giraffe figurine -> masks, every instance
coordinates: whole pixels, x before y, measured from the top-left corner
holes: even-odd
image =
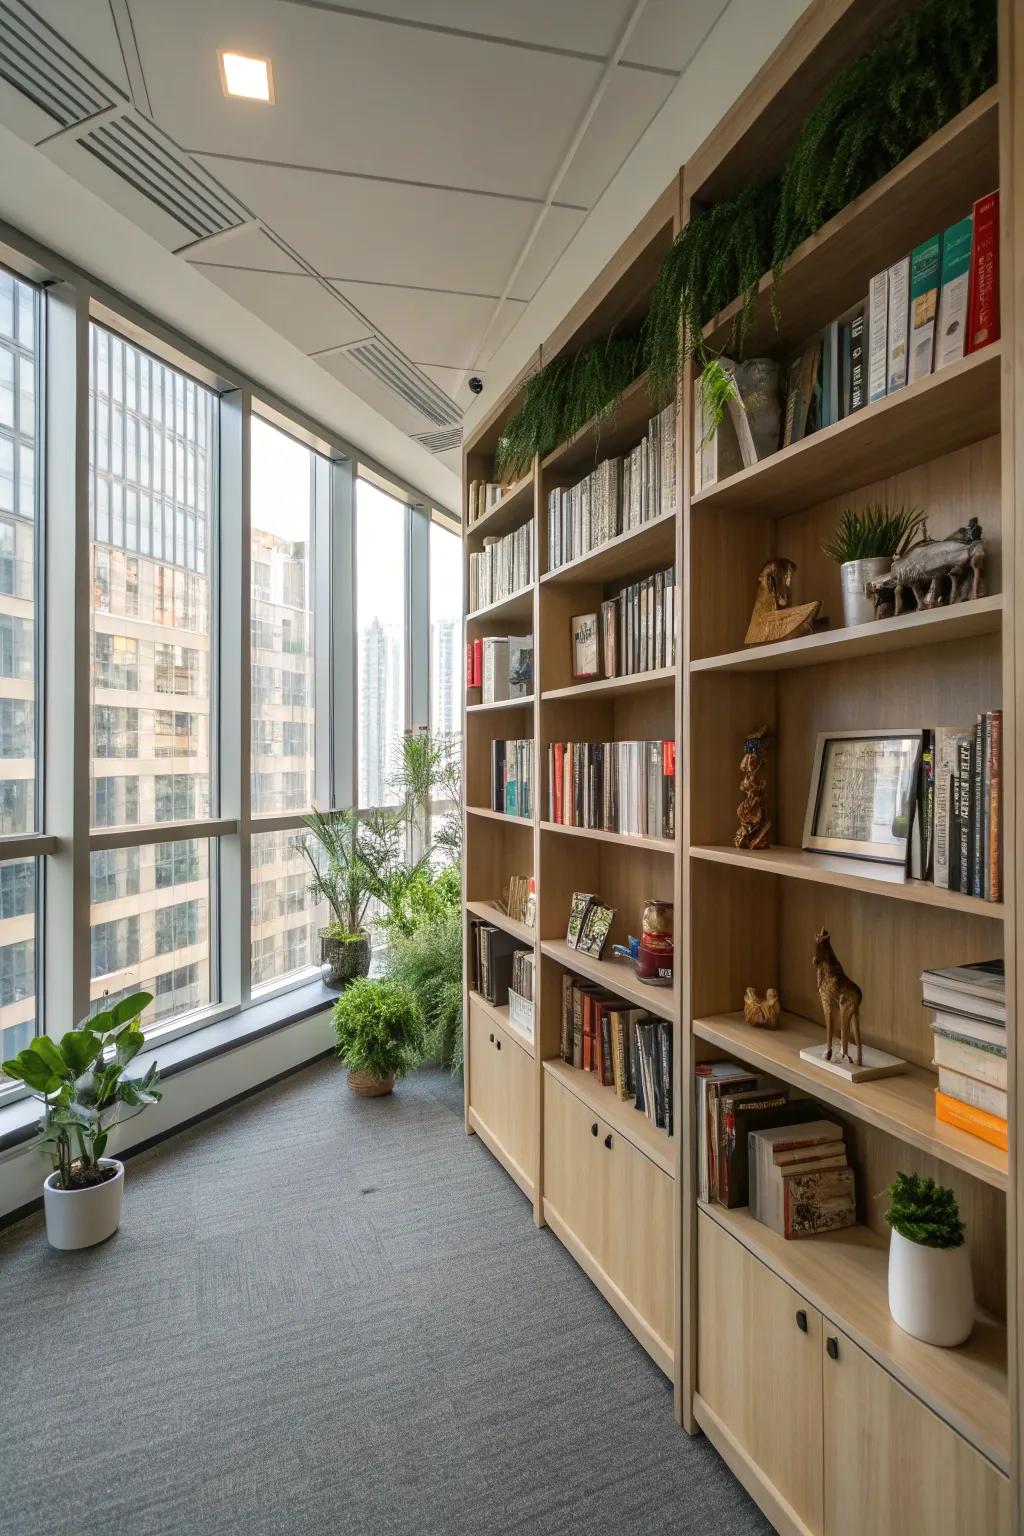
[[[856,1066],[863,1066],[859,1011],[862,1000],[861,988],[846,975],[832,948],[829,931],[823,928],[815,936],[815,950],[814,955],[816,980],[824,1015],[826,1031],[825,1061],[832,1061],[835,1032],[838,1022],[840,1038],[840,1060],[854,1061],[849,1051],[851,1028],[856,1049]]]

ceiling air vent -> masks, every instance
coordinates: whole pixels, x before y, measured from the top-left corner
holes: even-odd
[[[462,430],[461,426],[429,432],[413,434],[413,439],[433,454],[438,455],[459,448],[462,442]]]
[[[190,160],[182,156],[154,125],[138,117],[124,115],[80,135],[78,142],[109,168],[200,239],[220,233],[244,222],[247,216],[236,207],[222,187]]]
[[[115,97],[104,88],[99,78],[57,33],[18,0],[0,0],[0,75],[64,127],[77,123],[114,104]]]
[[[379,338],[373,338],[342,349],[345,353],[413,409],[440,428],[457,426],[461,421],[462,413],[452,400],[436,385],[412,366],[402,355]]]

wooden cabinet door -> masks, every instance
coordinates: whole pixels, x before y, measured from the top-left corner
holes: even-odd
[[[698,1394],[774,1496],[812,1533],[823,1531],[823,1452],[821,1382],[822,1316],[703,1212],[698,1214]],[[872,1470],[858,1457],[852,1463],[867,1482]],[[866,1520],[857,1536],[876,1535],[875,1528]]]
[[[825,1319],[823,1367],[825,1474],[825,1536],[908,1536],[918,1532],[942,1536],[1008,1536],[1010,1528],[1008,1479],[850,1340]]]
[[[603,1203],[599,1177],[601,1169],[598,1153],[602,1150],[600,1138],[607,1133],[598,1117],[577,1097],[546,1072],[544,1078],[544,1176],[543,1185],[545,1210],[555,1227],[567,1228],[579,1247],[585,1250],[595,1264],[601,1244]]]
[[[597,1257],[613,1285],[619,1288],[633,1309],[661,1342],[666,1355],[672,1359],[674,1334],[673,1223],[673,1179],[626,1139],[602,1124],[598,1141],[602,1206]]]
[[[533,1059],[482,1007],[470,999],[470,1109],[477,1128],[520,1186],[532,1196],[537,1160],[538,1132]]]

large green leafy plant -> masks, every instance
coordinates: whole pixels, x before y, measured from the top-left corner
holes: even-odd
[[[460,1071],[463,1063],[462,1038],[462,974],[463,928],[461,909],[461,882],[458,869],[450,867],[433,880],[425,883],[410,911],[407,925],[393,930],[387,958],[387,975],[417,996],[423,1014],[426,1054],[453,1072]]]
[[[99,1165],[122,1105],[139,1109],[160,1100],[158,1070],[155,1061],[142,1077],[128,1077],[125,1070],[146,1043],[139,1021],[152,996],[141,992],[128,996],[66,1033],[58,1043],[41,1035],[14,1058],[3,1063],[2,1071],[9,1077],[22,1082],[44,1100],[43,1143],[49,1148],[60,1189],[71,1190],[87,1188],[103,1181],[110,1173]]]
[[[416,995],[407,987],[392,979],[363,977],[351,982],[334,1005],[333,1019],[338,1055],[349,1069],[367,1072],[378,1079],[403,1075],[421,1060],[424,1046],[422,1011]]]
[[[907,1240],[924,1246],[938,1248],[954,1248],[962,1246],[964,1239],[964,1225],[959,1216],[958,1204],[952,1189],[938,1185],[933,1178],[899,1172],[886,1191],[891,1202],[884,1216],[889,1225]]]

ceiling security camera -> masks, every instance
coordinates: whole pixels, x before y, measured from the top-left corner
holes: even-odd
[[[482,379],[477,376],[472,376],[468,382],[468,386],[471,392],[475,395],[481,395],[484,386]]]

